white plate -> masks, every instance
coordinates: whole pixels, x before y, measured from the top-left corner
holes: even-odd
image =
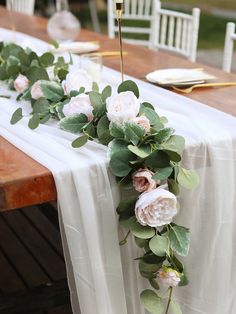
[[[158,70],[150,73],[146,75],[146,79],[151,82],[156,84],[168,86],[173,85],[177,85],[181,86],[190,85],[201,83],[203,83],[207,80],[211,80],[216,78],[215,77],[205,72],[201,69],[188,69],[175,68],[171,69],[168,69]]]
[[[52,52],[61,53],[67,52],[74,53],[79,53],[79,54],[91,52],[98,50],[100,48],[99,44],[98,44],[94,42],[72,42],[70,43],[66,43],[60,44],[59,48],[51,47]]]

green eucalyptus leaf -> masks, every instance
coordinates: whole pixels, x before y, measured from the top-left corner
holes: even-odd
[[[165,180],[172,174],[173,170],[173,168],[171,167],[164,167],[166,168],[162,168],[156,169],[156,173],[154,174],[152,178],[156,181],[161,180]]]
[[[103,101],[101,96],[98,92],[92,91],[90,92],[89,93],[89,97],[92,105],[94,109],[93,112],[94,116],[98,118],[102,117],[105,113],[106,111],[106,107]]]
[[[127,148],[126,150],[118,151],[112,154],[110,160],[110,164],[111,170],[114,175],[118,177],[123,177],[127,175],[132,169],[129,162],[135,159],[135,157]]]
[[[28,127],[33,130],[37,128],[39,126],[40,122],[40,117],[38,113],[34,113],[32,117],[30,118],[28,123]]]
[[[135,216],[130,218],[129,228],[131,232],[135,237],[143,239],[147,239],[152,238],[155,234],[155,229],[151,227],[147,226],[143,226],[140,224],[138,222]]]
[[[49,80],[48,74],[46,70],[44,68],[40,68],[33,66],[35,67],[31,67],[26,73],[27,78],[29,79],[31,83],[33,83],[39,80]]]
[[[34,102],[33,107],[33,111],[34,113],[45,114],[49,113],[49,111],[50,103],[44,98],[40,98]]]
[[[137,85],[134,81],[130,80],[127,80],[123,82],[119,85],[118,89],[118,93],[129,91],[133,92],[136,97],[139,98],[139,89]]]
[[[52,65],[54,61],[54,59],[55,59],[53,54],[49,52],[47,52],[43,54],[39,59],[41,63],[44,67],[48,67]]]
[[[170,225],[170,230],[168,234],[168,237],[170,242],[170,246],[172,250],[181,256],[185,256],[188,254],[190,242],[190,234],[189,229],[186,228],[181,226],[176,225],[174,226]]]
[[[109,126],[110,122],[105,114],[99,121],[97,125],[97,134],[100,142],[105,145],[109,145],[108,144],[112,139],[112,137],[110,133]]]
[[[154,279],[149,279],[149,282],[152,287],[157,290],[161,289],[160,288],[156,280]]]
[[[65,80],[68,73],[68,70],[64,69],[59,69],[58,73],[57,74],[57,75],[60,81],[61,79],[61,81],[64,80]]]
[[[137,199],[137,196],[132,196],[130,197],[125,199],[120,202],[118,208],[117,207],[117,212],[119,215],[129,217],[134,216],[134,210]]]
[[[42,115],[44,116],[40,116],[40,124],[44,124],[49,121],[50,117],[51,119],[51,114],[49,113],[47,114]]]
[[[169,166],[170,160],[169,156],[164,152],[159,150],[156,150],[150,154],[145,160],[145,162],[146,166],[156,170],[160,168],[164,168]]]
[[[170,302],[170,307],[173,313],[174,314],[182,314],[182,311],[180,305],[172,298]]]
[[[133,143],[131,144],[137,145],[139,142],[143,137],[145,133],[145,132],[144,128],[141,127],[135,123],[134,123],[129,122],[124,124],[124,131],[125,137],[127,141]]]
[[[72,116],[68,116],[60,120],[59,125],[59,127],[66,131],[73,132],[71,133],[76,133],[81,132],[81,131],[86,124],[88,123],[88,119],[87,116],[81,113],[82,114],[77,114]]]
[[[179,282],[178,286],[185,286],[189,284],[189,280],[185,271],[186,270],[184,270],[180,277],[181,281]]]
[[[171,161],[177,162],[177,163],[181,161],[181,156],[178,152],[170,150],[164,149],[163,150],[169,157]]]
[[[185,145],[185,140],[182,136],[176,135],[172,135],[166,142],[161,145],[162,149],[175,152],[179,154],[181,156],[183,152]]]
[[[4,65],[0,66],[0,80],[5,80],[9,77],[7,73],[6,69]]]
[[[107,98],[111,96],[112,92],[112,90],[111,86],[107,85],[109,86],[106,86],[103,90],[101,95],[103,102],[106,102]]]
[[[30,87],[26,89],[22,94],[22,96],[21,94],[19,100],[31,100],[32,99],[31,92],[31,88]]]
[[[166,257],[165,256],[163,257],[158,256],[152,253],[147,253],[149,254],[144,255],[142,258],[145,263],[150,264],[161,264],[165,261]]]
[[[41,80],[40,85],[45,98],[51,101],[56,102],[60,101],[63,97],[64,95],[64,91],[60,84],[56,82],[52,81],[49,81]]]
[[[11,65],[7,67],[7,73],[8,77],[11,77],[16,78],[20,72],[20,67],[17,65]]]
[[[145,290],[140,294],[140,296],[141,302],[146,310],[150,312],[152,314],[163,314],[164,310],[164,306],[162,302],[160,297],[153,291],[149,289]]]
[[[111,160],[111,157],[114,153],[125,150],[126,152],[127,148],[127,143],[125,143],[125,142],[121,140],[113,139],[110,143],[109,141],[108,148],[108,155]]]
[[[124,129],[122,125],[117,124],[113,122],[110,122],[110,127],[109,125],[110,133],[114,138],[119,139],[124,139]]]
[[[30,67],[40,68],[40,65],[39,60],[34,59],[34,60],[31,61]]]
[[[157,135],[156,134],[154,138],[155,140],[155,141],[159,143],[159,144],[165,142],[163,141],[167,141],[170,137],[173,134],[174,130],[173,128],[165,128],[161,130],[160,130]]]
[[[179,196],[179,184],[173,179],[168,179],[167,184],[168,182],[168,187],[169,191],[177,196],[178,194]]]
[[[141,274],[141,272],[148,273],[152,273],[156,274],[159,269],[161,268],[162,264],[163,263],[155,264],[146,263],[141,259],[139,262],[139,270]]]
[[[183,273],[184,271],[184,266],[180,260],[173,254],[170,254],[168,257],[168,261],[170,262],[172,266],[171,267],[180,273]]]
[[[142,104],[140,108],[140,109],[139,115],[141,116],[142,115],[147,117],[150,122],[150,125],[153,126],[158,129],[162,129],[163,128],[163,124],[161,123],[160,118],[156,112],[155,110],[154,110],[149,107],[147,107]]]
[[[92,91],[97,92],[99,92],[99,87],[97,83],[98,82],[93,82],[92,85]]]
[[[8,65],[19,65],[20,61],[17,57],[13,56],[9,56],[9,58],[7,60]]]
[[[130,146],[129,144],[128,149],[132,152],[137,156],[141,158],[145,158],[150,155],[151,151],[151,149],[150,145],[143,145],[139,147],[131,145]]]
[[[30,52],[28,56],[30,63],[34,60],[37,60],[38,62],[39,58],[38,56],[35,52],[31,51]]]
[[[140,248],[144,248],[148,242],[148,240],[144,239],[139,239],[141,238],[133,237],[135,238],[135,242],[138,247]]]
[[[81,136],[72,142],[72,147],[74,148],[78,148],[83,146],[87,143],[88,139],[88,136],[87,135],[83,135]]]
[[[95,138],[96,136],[96,129],[94,125],[92,124],[94,123],[89,123],[88,126],[85,127],[84,132],[90,136],[91,138]]]
[[[199,184],[199,177],[197,173],[193,170],[188,170],[181,167],[179,167],[179,170],[177,178],[179,184],[187,189],[191,189],[196,188]]]
[[[166,256],[167,253],[169,249],[169,242],[167,237],[163,236],[156,235],[150,240],[149,245],[150,248],[153,253],[158,256]]]
[[[18,108],[13,114],[11,118],[10,123],[14,125],[15,124],[23,118],[22,109],[23,108]]]
[[[155,111],[155,109],[153,105],[147,102],[144,102],[140,105],[143,107],[149,108]]]
[[[27,67],[30,65],[31,61],[28,55],[25,51],[21,51],[18,53],[18,57],[19,59],[21,64]]]

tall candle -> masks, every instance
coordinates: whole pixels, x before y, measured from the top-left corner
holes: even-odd
[[[115,10],[116,15],[118,24],[119,43],[120,45],[120,63],[121,73],[122,83],[124,80],[124,71],[123,56],[123,52],[122,37],[121,22],[123,11],[123,0],[114,0]]]
[[[115,10],[117,19],[120,19],[122,15],[123,11],[123,0],[114,0]]]

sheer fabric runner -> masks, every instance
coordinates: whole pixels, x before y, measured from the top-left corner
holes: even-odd
[[[42,125],[34,131],[28,129],[26,118],[13,127],[9,122],[12,112],[20,105],[30,111],[28,103],[16,103],[14,94],[1,85],[0,94],[12,95],[11,99],[0,98],[0,135],[30,156],[51,170],[57,186],[59,215],[61,223],[61,229],[74,314],[120,314],[145,314],[139,301],[139,293],[148,286],[138,273],[137,262],[132,259],[139,256],[139,252],[130,240],[127,246],[119,247],[118,243],[124,231],[118,229],[115,209],[120,198],[120,193],[113,177],[109,172],[106,147],[91,141],[84,147],[76,150],[71,147],[71,142],[76,136],[58,129],[55,122],[49,125]],[[184,314],[236,314],[236,230],[234,226],[236,219],[235,205],[236,201],[236,170],[236,122],[235,118],[199,103],[146,83],[136,80],[140,88],[141,97],[155,105],[159,114],[167,116],[169,120],[169,125],[176,129],[176,133],[185,136],[188,145],[185,151],[183,165],[197,170],[200,176],[200,186],[194,191],[182,190],[180,198],[181,210],[175,221],[191,228],[191,249],[186,261],[190,284],[186,287],[176,289],[176,297],[181,304]],[[103,72],[103,84],[107,83],[116,87],[120,81],[120,73],[104,67]],[[32,46],[41,46],[47,44],[25,35],[18,35]],[[6,40],[10,35],[10,31],[0,30],[0,38]]]

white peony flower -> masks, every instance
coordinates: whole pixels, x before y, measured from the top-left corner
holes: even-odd
[[[158,272],[158,276],[162,284],[170,287],[174,287],[178,286],[179,282],[181,281],[179,273],[173,269],[168,267],[162,267]]]
[[[78,91],[79,91],[81,87],[85,87],[85,91],[91,91],[92,89],[93,80],[92,79],[88,73],[84,70],[80,69],[76,67],[71,67],[71,69],[69,73],[67,74],[66,79],[62,82],[62,86],[64,90],[65,94],[69,95],[71,91],[75,90]]]
[[[23,93],[28,87],[29,85],[29,81],[27,77],[21,74],[20,73],[14,81],[14,86],[15,90],[19,93]]]
[[[155,180],[151,179],[154,174],[153,172],[148,169],[140,169],[135,172],[134,173],[132,177],[133,181],[133,185],[136,191],[140,192],[140,193],[144,192],[148,192],[156,188],[156,184]]]
[[[107,100],[107,106],[106,104],[107,111],[107,115],[109,120],[115,123],[121,124],[128,121],[133,120],[138,114],[140,109],[140,105],[139,101],[132,91],[126,91],[114,96],[109,97]]]
[[[148,133],[150,130],[150,123],[149,119],[145,116],[140,116],[133,119],[134,124],[135,123],[141,127],[145,130],[145,133]]]
[[[63,111],[64,115],[67,116],[73,116],[73,115],[82,113],[86,115],[89,121],[91,121],[93,118],[94,117],[93,112],[93,106],[92,106],[88,95],[84,94],[80,94],[80,95],[71,98],[70,102],[64,106]]]
[[[41,85],[41,81],[39,80],[35,82],[31,88],[31,94],[32,98],[36,100],[42,97],[44,97],[43,91],[42,91],[41,87],[40,83]]]
[[[137,219],[140,224],[145,226],[147,225],[153,227],[157,227],[165,225],[171,223],[172,219],[177,213],[177,200],[174,194],[160,187],[149,192],[141,194],[135,205],[135,214]]]

